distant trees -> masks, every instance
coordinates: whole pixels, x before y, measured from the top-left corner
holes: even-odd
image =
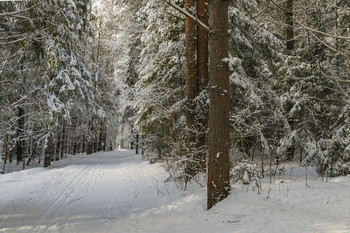
[[[64,153],[71,154],[102,149],[101,145],[108,145],[112,135],[106,135],[106,125],[116,108],[107,108],[108,104],[100,94],[103,89],[113,86],[113,82],[107,80],[96,61],[90,59],[92,49],[96,40],[91,36],[93,32],[90,19],[91,11],[91,3],[87,1],[25,1],[1,3],[0,24],[1,29],[0,42],[1,61],[0,78],[1,93],[0,104],[0,121],[3,126],[0,132],[1,154],[6,154],[10,162],[14,159],[12,155],[16,154],[17,162],[23,161],[23,163],[41,162],[41,158],[45,156],[45,166],[49,166],[51,160],[62,158]]]
[[[340,168],[342,174],[344,170],[338,164],[346,164],[339,160],[343,155],[344,151],[340,152],[337,145],[339,137],[338,130],[339,116],[348,100],[348,86],[343,80],[348,76],[341,71],[348,70],[346,58],[348,51],[341,48],[340,44],[345,45],[349,33],[340,29],[339,20],[341,16],[345,26],[349,24],[349,12],[346,7],[341,1],[325,0],[315,0],[306,2],[294,1],[278,2],[270,8],[271,12],[266,16],[269,23],[273,17],[277,25],[269,29],[274,30],[286,41],[285,48],[286,52],[283,52],[284,62],[278,64],[276,75],[277,79],[274,88],[281,98],[284,110],[285,118],[289,119],[290,129],[285,132],[285,138],[280,141],[280,154],[291,154],[292,148],[297,148],[303,165],[317,164],[319,174],[323,177],[338,174],[336,167]],[[285,12],[284,17],[278,17],[278,12]],[[284,22],[284,31],[277,30]]]
[[[124,43],[120,48],[120,52],[115,64],[120,68],[116,76],[119,84],[120,95],[119,104],[122,114],[129,114],[119,120],[126,122],[124,129],[120,129],[120,137],[123,141],[130,140],[121,134],[129,136],[131,131],[135,126],[141,136],[145,156],[152,161],[167,161],[169,170],[174,179],[185,180],[184,172],[187,161],[185,158],[188,153],[186,143],[185,92],[185,50],[184,35],[185,23],[176,11],[169,7],[162,1],[145,1],[138,7],[133,3],[121,5],[122,9],[130,14],[123,15],[134,23],[120,19],[118,25],[125,25],[116,35],[126,39],[127,47]],[[177,1],[180,6],[182,1]],[[135,16],[130,19],[130,15]]]
[[[0,125],[1,156],[6,161],[40,162],[44,158],[46,166],[54,159],[60,159],[67,153],[93,152],[113,148],[116,134],[119,145],[123,147],[130,143],[135,132],[139,132],[146,158],[153,162],[162,161],[170,174],[170,179],[178,181],[185,189],[187,183],[208,171],[208,208],[229,194],[229,170],[238,166],[241,174],[254,174],[258,178],[257,167],[262,174],[272,174],[275,157],[282,161],[299,156],[302,165],[316,164],[320,175],[324,177],[349,173],[349,125],[346,119],[349,111],[349,34],[350,14],[348,2],[336,0],[286,1],[243,0],[229,1],[186,0],[100,1],[42,1],[1,2],[0,25]],[[253,173],[243,171],[246,167],[255,168]]]

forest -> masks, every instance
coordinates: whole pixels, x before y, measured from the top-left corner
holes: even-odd
[[[305,186],[309,188],[308,177],[310,170],[326,186],[335,179],[347,178],[350,173],[350,2],[342,0],[82,0],[20,0],[14,1],[0,1],[0,153],[2,174],[34,167],[51,167],[75,156],[111,153],[116,150],[136,150],[149,165],[162,167],[167,175],[164,182],[170,182],[183,192],[192,192],[196,184],[206,188],[205,209],[215,208],[216,204],[236,192],[236,184],[269,197],[272,185],[278,180],[282,184],[288,175],[292,178],[293,169],[302,169]],[[42,220],[33,229],[38,230]],[[39,229],[45,232],[51,228]],[[291,186],[287,187],[287,197]]]

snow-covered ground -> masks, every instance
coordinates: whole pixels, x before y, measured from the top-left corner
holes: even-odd
[[[269,186],[268,177],[263,182],[263,191],[260,195],[252,191],[243,191],[241,185],[234,185],[230,196],[209,211],[206,210],[206,189],[195,183],[191,184],[186,191],[178,190],[175,183],[163,183],[168,176],[160,164],[151,164],[142,161],[140,156],[134,155],[134,151],[114,151],[112,152],[95,154],[90,156],[78,156],[74,159],[59,161],[52,169],[36,168],[0,175],[0,232],[60,232],[64,233],[77,232],[119,232],[123,233],[134,232],[172,232],[176,233],[207,232],[335,232],[350,232],[350,176],[333,178],[327,183],[314,176],[309,175],[308,187],[305,183],[305,168],[294,168],[291,177],[288,171],[283,184],[278,176],[273,184]]]

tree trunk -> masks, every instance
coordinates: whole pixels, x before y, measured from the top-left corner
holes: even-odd
[[[336,53],[337,51],[336,56],[336,74],[339,78],[340,76],[340,61],[339,50],[339,46],[340,42],[338,38],[337,37],[335,41]],[[338,36],[339,32],[339,22],[338,7],[336,7],[335,10],[335,14],[336,18],[335,22],[336,36]]]
[[[24,149],[23,146],[23,142],[21,138],[22,137],[22,133],[24,129],[24,109],[20,107],[18,109],[18,114],[17,135],[16,150],[17,159],[17,163],[18,165],[21,160],[22,162]]]
[[[229,94],[229,68],[227,60],[228,56],[228,0],[211,0],[209,3],[209,36],[210,62],[209,66],[210,72],[210,101],[209,124],[209,150],[208,173],[207,196],[207,208],[209,209],[215,204],[228,196],[230,190],[229,175],[229,103],[230,99]]]
[[[10,147],[8,152],[9,158],[9,163],[11,164],[13,160],[15,151],[12,147],[10,150]],[[8,135],[7,140],[8,142],[11,141],[12,138],[11,135]]]
[[[104,127],[102,126],[100,127],[99,138],[98,147],[98,151],[103,151],[103,141]],[[102,122],[101,124],[103,124]]]
[[[195,146],[196,142],[195,127],[195,104],[194,100],[197,95],[197,78],[196,55],[196,24],[193,20],[186,16],[185,36],[186,34],[186,78],[185,82],[186,88],[186,95],[187,99],[186,104],[186,115],[187,137],[187,146],[188,150],[187,161],[185,169],[185,182],[188,182],[196,173],[196,165],[194,161]],[[192,14],[195,12],[191,11],[195,8],[195,4],[194,0],[185,0],[185,5],[186,11]]]
[[[102,149],[103,151],[107,151],[107,131],[106,127],[104,127],[103,136],[103,144]]]
[[[199,88],[199,92],[200,92],[206,89],[208,85],[209,80],[208,69],[208,31],[201,27],[197,25],[197,60],[197,68],[198,76]],[[198,0],[197,3],[197,11],[198,19],[202,22],[207,25],[208,23],[208,10],[207,3],[208,5],[208,0]]]
[[[136,152],[134,153],[138,154],[139,152],[138,153],[139,147],[139,135],[137,132],[136,137]]]
[[[294,31],[293,24],[294,26],[293,15],[294,14],[293,7],[293,0],[287,0],[286,3],[286,10],[285,14],[286,24],[286,45],[287,53],[291,55],[294,49]],[[290,148],[287,148],[287,150],[286,154],[287,160],[292,160],[294,157],[295,149],[293,144]],[[290,126],[292,131],[295,129],[294,124],[294,119],[290,118],[292,119],[288,119],[288,122]]]
[[[44,149],[43,147],[44,159],[44,167],[49,167],[51,164],[52,148],[53,148],[52,145],[52,136],[49,136],[50,137],[45,139]]]
[[[100,130],[99,131],[98,126],[94,127],[96,128],[96,132],[94,134],[94,144],[93,148],[94,148],[93,152],[95,153],[99,151],[99,146]],[[100,122],[95,123],[98,125],[99,123]]]
[[[62,125],[61,136],[60,151],[60,158],[63,159],[64,152],[65,146],[65,122],[66,121],[62,120]]]
[[[195,119],[195,114],[194,110],[195,106],[193,101],[196,96],[197,89],[196,76],[197,78],[196,65],[196,39],[195,41],[196,33],[196,25],[194,21],[187,17],[186,20],[186,26],[185,30],[186,38],[186,78],[185,82],[186,86],[187,105],[186,114],[186,121],[189,131],[193,130]],[[195,7],[194,0],[185,0],[185,8],[189,13],[193,14],[193,12],[190,12],[189,9],[193,9]],[[190,145],[193,141],[193,133],[190,133],[188,141]]]
[[[285,14],[286,24],[286,46],[287,52],[292,52],[293,49],[294,51],[294,30],[293,25],[294,27],[293,14],[294,14],[293,9],[293,0],[287,0],[286,3],[286,10]]]
[[[87,140],[86,151],[87,155],[89,155],[93,153],[94,149],[94,142],[93,127],[94,129],[93,124],[94,123],[90,121],[89,124],[89,136]]]
[[[81,153],[85,153],[86,151],[86,137],[87,136],[83,135],[82,140],[82,146]]]
[[[208,85],[209,80],[208,69],[208,31],[197,25],[197,70],[198,74],[199,94],[206,90]],[[197,145],[196,147],[201,151],[198,155],[199,165],[200,170],[206,171],[205,144],[206,146],[206,133],[208,126],[208,118],[207,109],[201,109],[201,113],[198,113],[197,120],[196,124],[199,132]],[[199,20],[208,26],[208,6],[207,8],[208,0],[197,0],[197,15]]]
[[[8,134],[7,130],[8,132],[8,115],[6,118],[6,125],[4,139],[4,151],[3,166],[3,174],[5,174],[6,170],[5,172],[6,167],[7,157],[7,147],[8,137],[7,132]]]
[[[57,148],[58,140],[58,135],[57,128],[54,132],[56,133],[53,135],[54,139],[54,153],[53,151],[54,155],[53,154],[55,161],[58,161],[59,160],[58,147]]]

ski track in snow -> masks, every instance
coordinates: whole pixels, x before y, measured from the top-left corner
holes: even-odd
[[[0,197],[0,216],[6,216],[2,222],[0,219],[0,232],[33,232],[37,233],[50,232],[99,232],[98,226],[106,225],[105,222],[124,217],[150,208],[154,203],[153,199],[157,199],[156,183],[152,179],[152,172],[144,169],[151,165],[142,161],[139,156],[134,155],[134,151],[116,151],[92,156],[76,161],[72,161],[72,165],[66,166],[62,165],[50,170],[38,168],[39,175],[35,172],[28,170],[8,175],[30,174],[24,175],[29,182],[33,179],[41,179],[46,181],[24,189],[27,193],[4,204]],[[7,216],[6,213],[23,208],[20,212],[29,209],[31,205],[38,207],[41,211],[40,215],[31,219],[30,214]],[[3,183],[17,182],[21,183],[21,179],[11,179]],[[159,165],[152,165],[156,168],[153,175],[159,172]],[[31,221],[21,221],[24,217]],[[29,225],[21,225],[21,223],[29,222]],[[115,232],[114,224],[110,224],[114,229],[110,232]],[[7,192],[7,196],[11,198],[11,193]],[[24,199],[27,195],[32,197]],[[41,178],[41,173],[46,173]],[[136,201],[139,206],[134,206]],[[143,192],[142,198],[139,196]],[[21,190],[12,190],[16,192]]]
[[[94,165],[90,165],[85,167],[82,171],[78,172],[67,186],[63,191],[44,213],[40,218],[38,222],[29,232],[36,232],[38,233],[46,231],[48,226],[47,224],[55,219],[65,207],[71,204],[76,201],[78,201],[85,197],[78,197],[71,201],[75,191],[79,189],[84,183],[88,181],[86,178],[87,173],[88,173],[93,169]],[[84,187],[84,190],[88,190],[88,188]],[[44,227],[41,226],[45,223]],[[91,175],[88,176],[91,177]]]
[[[314,177],[309,180],[309,187],[305,186],[302,173],[303,169],[297,169],[293,171],[296,176],[281,183],[281,177],[277,177],[275,184],[269,185],[266,178],[263,183],[263,191],[261,195],[251,191],[247,192],[243,191],[241,185],[234,185],[230,196],[215,206],[210,211],[206,211],[206,189],[196,184],[190,184],[187,191],[180,191],[174,182],[164,183],[168,175],[159,164],[150,164],[141,160],[140,156],[134,154],[134,151],[115,151],[89,156],[81,156],[76,159],[58,161],[53,169],[35,168],[0,176],[0,232],[43,233],[129,233],[164,233],[181,233],[242,232],[251,233],[256,232],[277,233],[284,232],[289,233],[310,232],[331,233],[350,232],[350,176],[334,178],[329,183],[324,183]],[[267,198],[269,187],[271,187],[271,192]]]

